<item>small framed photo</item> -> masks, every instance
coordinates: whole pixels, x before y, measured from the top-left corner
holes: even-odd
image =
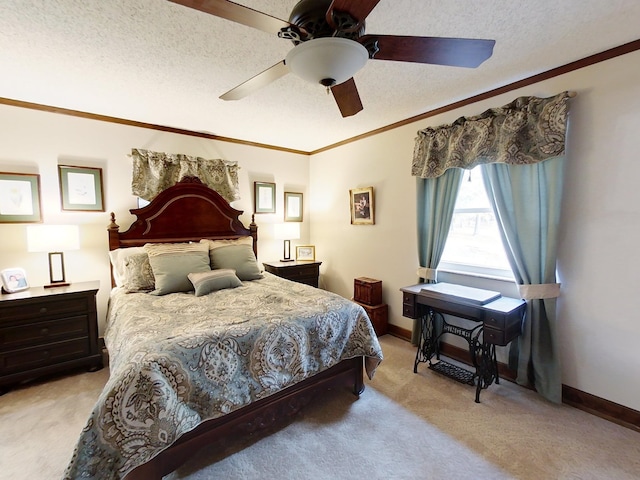
[[[303,193],[288,192],[284,192],[284,208],[285,212],[284,217],[285,222],[303,222]]]
[[[374,225],[374,192],[373,187],[350,189],[350,200],[351,220],[351,224],[358,225]]]
[[[275,201],[276,195],[276,184],[268,182],[254,182],[254,213],[275,213],[276,211]]]
[[[25,271],[21,268],[8,268],[0,271],[0,275],[2,283],[2,290],[8,293],[13,293],[28,289],[29,287]]]
[[[40,193],[40,176],[36,174],[6,173],[0,172],[0,223],[38,223],[42,222],[42,215]]]
[[[100,168],[58,165],[62,210],[73,211],[94,211],[105,212],[102,176],[102,169]]]
[[[303,245],[299,246],[296,246],[296,261],[315,261],[315,246],[307,245]]]

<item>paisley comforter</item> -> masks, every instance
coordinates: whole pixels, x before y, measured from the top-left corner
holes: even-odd
[[[118,479],[155,456],[181,436],[206,420],[219,417],[281,390],[349,358],[365,355],[365,369],[370,379],[382,358],[382,352],[373,328],[363,308],[335,294],[282,279],[266,273],[264,279],[244,282],[241,287],[214,292],[197,298],[193,293],[176,293],[158,297],[143,293],[128,293],[116,288],[112,293],[105,341],[110,357],[110,377],[80,437],[64,478]]]

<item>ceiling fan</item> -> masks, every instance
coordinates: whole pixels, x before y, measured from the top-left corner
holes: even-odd
[[[220,96],[224,100],[238,100],[291,72],[306,80],[319,83],[331,91],[343,117],[354,115],[363,109],[353,75],[364,66],[369,59],[398,61],[475,68],[492,56],[495,40],[365,34],[365,19],[381,0],[300,0],[292,9],[288,22],[233,2],[224,0],[169,0],[169,1],[267,32],[292,41],[295,46],[283,60]]]

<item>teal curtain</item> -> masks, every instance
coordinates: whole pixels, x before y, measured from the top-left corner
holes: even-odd
[[[521,285],[543,285],[556,283],[556,266],[558,235],[564,171],[564,155],[552,159],[529,165],[486,164],[481,167],[487,192],[499,225],[504,246],[517,283]],[[533,385],[540,394],[551,401],[561,404],[562,396],[562,386],[556,327],[556,298],[536,298],[528,299],[522,335],[511,344],[510,361],[512,368],[517,367],[517,383],[524,385]]]
[[[452,168],[446,171],[440,176],[436,178],[417,178],[417,215],[418,237],[418,249],[420,266],[429,268],[436,269],[440,261],[449,231],[457,196],[463,176],[464,169]],[[416,320],[414,320],[412,335],[412,343],[417,345],[419,333],[419,327]]]

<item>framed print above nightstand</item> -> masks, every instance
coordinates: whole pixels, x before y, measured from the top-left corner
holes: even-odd
[[[276,191],[276,184],[268,182],[254,182],[254,213],[275,213],[276,211],[275,205]]]
[[[285,222],[303,222],[303,193],[288,192],[284,192],[284,205],[285,213],[284,218]]]
[[[102,169],[98,168],[58,165],[62,210],[73,211],[105,211],[102,178]]]
[[[40,191],[40,176],[36,174],[8,173],[0,172],[0,223],[42,223]]]

